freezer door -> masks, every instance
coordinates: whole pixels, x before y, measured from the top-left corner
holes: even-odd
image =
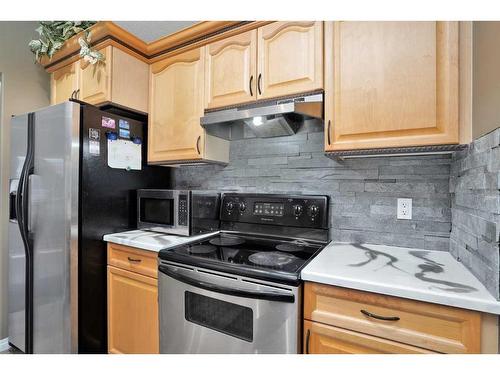
[[[11,152],[10,167],[9,190],[9,211],[8,234],[8,324],[9,342],[20,350],[25,351],[25,252],[23,243],[17,221],[17,215],[15,207],[15,202],[18,185],[25,159],[27,150],[27,115],[23,115],[14,117],[11,122]]]

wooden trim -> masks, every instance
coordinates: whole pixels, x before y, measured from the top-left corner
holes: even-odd
[[[152,63],[161,59],[199,47],[218,40],[263,26],[275,21],[204,21],[161,38],[148,44],[133,34],[110,21],[101,21],[91,27],[91,44],[93,48],[100,49],[112,45],[123,50],[148,63]],[[74,36],[64,43],[63,47],[50,59],[45,56],[41,59],[41,64],[48,72],[52,72],[64,66],[79,60],[79,52],[80,48],[78,40],[83,34],[83,32]]]
[[[151,57],[165,53],[165,51],[172,48],[172,47],[181,45],[197,39],[203,36],[211,35],[225,29],[238,26],[243,23],[247,23],[249,21],[204,21],[196,23],[192,26],[182,29],[172,34],[160,38],[150,43],[147,47],[147,54]]]

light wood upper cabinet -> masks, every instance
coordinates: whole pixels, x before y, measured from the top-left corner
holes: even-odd
[[[58,104],[68,100],[78,88],[79,82],[79,62],[75,62],[62,68],[51,74],[51,104]]]
[[[150,102],[148,148],[148,163],[173,164],[185,162],[195,162],[205,160],[227,162],[229,153],[229,146],[227,141],[206,134],[200,124],[200,119],[204,114],[204,80],[205,46],[160,61],[150,66]]]
[[[108,353],[145,354],[154,354],[159,353],[159,330],[158,307],[158,294],[157,279],[121,269],[108,265]]]
[[[258,97],[263,99],[322,89],[323,85],[323,21],[312,22],[275,22],[258,29]]]
[[[184,160],[196,160],[201,159],[203,151],[203,129],[200,124],[200,119],[203,115],[204,63],[203,48],[201,48],[171,57],[151,65],[149,135],[148,162]]]
[[[80,90],[78,98],[83,101],[92,104],[97,104],[111,101],[111,89],[112,59],[112,47],[109,46],[99,51],[105,56],[105,61],[100,61],[95,64],[91,64],[84,60],[80,60]]]
[[[257,57],[257,30],[247,32],[212,43],[207,46],[205,73],[205,90],[207,102],[207,108],[222,107],[251,101],[256,99],[256,81],[257,75],[256,71]]]
[[[52,73],[51,86],[51,104],[56,104],[68,100],[75,91],[74,97],[85,102],[95,105],[111,103],[146,113],[148,109],[148,79],[149,69],[148,64],[140,60],[118,48],[111,46],[107,46],[99,51],[105,56],[105,61],[94,64],[90,64],[83,59],[62,68]]]
[[[458,22],[326,22],[325,28],[325,151],[448,144],[458,144]]]

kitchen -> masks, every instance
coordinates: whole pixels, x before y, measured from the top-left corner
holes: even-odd
[[[100,21],[67,39],[51,57],[42,54],[37,66],[50,75],[50,104],[27,108],[8,119],[10,152],[1,175],[7,188],[1,201],[8,223],[2,233],[8,271],[4,345],[25,353],[204,354],[291,353],[299,354],[438,353],[465,354],[499,354],[500,275],[499,256],[500,204],[500,132],[495,89],[499,86],[497,37],[500,23],[475,21],[259,21],[193,21],[165,34],[145,37],[170,21]]]

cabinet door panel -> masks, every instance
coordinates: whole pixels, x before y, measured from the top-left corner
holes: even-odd
[[[202,158],[204,143],[204,133],[200,123],[200,118],[204,112],[204,47],[174,56],[158,62],[151,65],[150,82],[150,102],[148,162],[154,162],[184,160],[197,160]]]
[[[70,99],[74,91],[78,90],[78,79],[79,61],[74,63],[66,66],[59,69],[52,74],[51,81],[51,104],[53,105],[61,103]]]
[[[221,107],[255,100],[256,96],[256,47],[257,31],[253,30],[208,45],[206,56],[206,76],[205,87],[207,99],[207,108]]]
[[[159,353],[159,333],[157,280],[131,272],[108,266],[108,349],[109,353],[146,354],[154,354]]]
[[[80,90],[78,99],[91,104],[100,104],[106,102],[111,101],[111,85],[112,63],[112,47],[109,46],[99,51],[105,56],[105,61],[98,62],[95,64],[90,64],[82,59],[80,62]]]
[[[261,78],[259,98],[269,98],[310,91],[323,88],[323,22],[276,22],[265,26],[258,29],[258,73]]]
[[[326,26],[326,67],[325,124],[331,121],[326,143],[326,150],[345,150],[458,143],[458,22],[336,22]]]
[[[434,352],[420,348],[352,331],[306,320],[304,322],[304,353],[309,354],[405,354],[434,353]]]

